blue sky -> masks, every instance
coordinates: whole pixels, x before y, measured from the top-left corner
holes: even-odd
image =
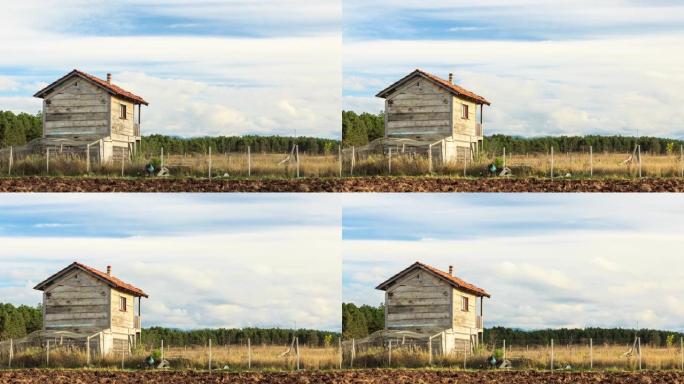
[[[529,136],[591,134],[638,134],[684,138],[684,113],[680,107],[684,99],[684,80],[680,69],[684,64],[684,55],[673,48],[684,43],[684,3],[673,1],[622,0],[607,2],[581,1],[563,2],[544,0],[495,0],[476,3],[458,0],[411,0],[403,2],[348,0],[344,2],[343,83],[343,109],[376,113],[383,108],[382,100],[374,97],[377,92],[416,68],[421,68],[444,78],[453,72],[457,83],[489,99],[493,105],[484,112],[486,132]]]
[[[368,195],[344,195],[343,203],[343,301],[377,306],[383,299],[382,292],[374,289],[376,285],[417,260],[444,270],[453,264],[457,276],[486,289],[493,297],[485,304],[488,326],[500,325],[527,329],[595,326],[642,327],[683,330],[680,319],[684,312],[684,301],[680,297],[684,284],[673,271],[684,266],[680,254],[684,200],[678,195],[651,196],[631,194],[612,195],[484,194],[416,194],[408,195],[391,194],[382,196]]]
[[[145,326],[157,325],[182,328],[259,326],[266,327],[299,327],[340,330],[340,209],[331,195],[221,195],[163,194],[155,195],[113,194],[87,195],[4,195],[0,200],[0,244],[0,302],[35,305],[42,299],[33,286],[72,262],[77,261],[102,270],[111,265],[116,276],[145,290],[151,296],[143,306]]]
[[[209,0],[200,2],[185,0],[124,0],[115,2],[78,0],[48,1],[29,0],[4,4],[0,20],[0,32],[5,37],[5,54],[0,57],[0,110],[35,113],[40,107],[40,100],[31,97],[36,91],[75,68],[103,78],[111,71],[114,83],[144,97],[151,105],[143,111],[143,132],[187,136],[255,134],[306,135],[335,138],[339,136],[341,21],[341,3],[336,0],[326,0],[313,3],[302,0]]]

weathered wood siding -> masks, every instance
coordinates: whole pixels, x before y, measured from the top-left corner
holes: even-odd
[[[110,287],[84,272],[77,270],[65,275],[44,291],[44,329],[49,330],[62,330],[76,332],[96,332],[109,328],[109,319]]]
[[[469,332],[472,328],[473,332],[477,327],[477,302],[478,298],[471,294],[459,291],[459,290],[452,288],[453,312],[453,323],[452,327],[457,331],[464,332]],[[467,297],[469,302],[469,309],[467,312],[462,310],[462,297]]]
[[[476,136],[477,132],[476,126],[479,121],[478,118],[478,105],[470,101],[454,96],[453,95],[451,104],[453,109],[453,134],[456,135]],[[468,119],[464,119],[462,116],[462,105],[468,105]]]
[[[115,97],[111,97],[111,131],[113,140],[128,141],[128,137],[134,135],[135,113],[135,105],[132,103]],[[126,119],[122,119],[120,115],[120,105],[125,105],[127,110]]]
[[[417,270],[407,275],[386,291],[386,325],[387,329],[393,329],[410,330],[418,332],[425,332],[438,331],[451,328],[451,287],[442,280],[435,277],[431,274],[421,270]]]
[[[445,90],[422,78],[415,78],[402,86],[386,99],[386,135],[390,137],[411,138],[419,140],[438,140],[445,137],[451,136],[452,118],[451,94]]]
[[[134,296],[116,290],[112,290],[111,295],[111,326],[112,332],[119,333],[129,333],[130,330],[134,328],[135,305]],[[124,312],[120,310],[120,298],[124,296],[127,300],[127,310]]]
[[[54,89],[44,100],[44,133],[46,137],[65,137],[98,139],[109,135],[110,95],[104,90],[81,78],[72,78]]]

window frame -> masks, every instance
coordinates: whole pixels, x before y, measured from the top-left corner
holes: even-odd
[[[127,120],[127,105],[123,104],[120,104],[120,109],[119,118],[122,120]]]
[[[122,312],[127,312],[127,299],[126,297],[120,296],[119,299],[119,311]]]
[[[469,106],[466,104],[461,104],[461,119],[468,120],[469,120]]]
[[[469,298],[465,296],[461,296],[462,300],[461,301],[461,311],[464,312],[470,312],[469,307]]]

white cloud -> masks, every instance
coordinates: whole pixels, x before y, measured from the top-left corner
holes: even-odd
[[[684,135],[684,111],[680,107],[684,101],[684,77],[679,69],[684,65],[684,54],[671,48],[682,44],[684,37],[681,33],[640,36],[597,37],[584,40],[523,41],[409,40],[345,40],[344,74],[353,78],[362,77],[365,81],[345,82],[343,107],[376,113],[378,104],[357,102],[360,92],[368,98],[384,87],[418,67],[444,77],[453,72],[458,83],[490,100],[493,104],[483,112],[487,132],[527,136],[588,134],[592,133],[634,135],[639,134],[671,137]],[[381,80],[382,86],[362,86]]]
[[[230,36],[184,35],[180,36],[140,35],[105,36],[81,35],[68,28],[79,29],[69,21],[81,18],[92,18],[113,7],[103,4],[103,8],[84,5],[74,0],[61,3],[54,2],[47,4],[32,2],[9,6],[0,17],[0,33],[7,37],[7,54],[0,56],[0,75],[3,67],[30,71],[32,77],[23,79],[20,87],[36,86],[31,90],[25,89],[25,96],[0,96],[0,108],[34,113],[40,106],[40,100],[31,100],[30,94],[38,90],[35,77],[50,81],[76,67],[101,77],[107,72],[114,73],[114,82],[144,97],[151,105],[143,111],[143,133],[174,134],[184,136],[211,135],[273,134],[290,135],[297,129],[298,134],[334,138],[340,135],[340,105],[341,41],[338,35],[330,31],[330,26],[305,33],[288,34],[285,30],[276,37],[251,38]],[[147,11],[159,15],[193,17],[213,20],[252,17],[255,24],[268,20],[275,23],[314,20],[317,25],[328,19],[334,26],[341,13],[333,0],[307,7],[302,1],[293,0],[280,4],[293,11],[284,13],[274,4],[237,1],[199,4],[179,1],[164,4],[156,1],[146,1],[143,5]],[[296,116],[285,114],[279,106],[284,100],[297,110]],[[121,17],[124,8],[115,6],[111,18]],[[44,29],[49,26],[62,26],[62,30]],[[229,8],[234,11],[220,11]]]

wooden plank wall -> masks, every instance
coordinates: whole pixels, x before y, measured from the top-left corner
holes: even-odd
[[[386,100],[386,136],[393,137],[411,138],[421,140],[438,140],[445,137],[451,136],[451,94],[421,77],[408,82],[398,89]]]
[[[387,312],[386,323],[387,329],[393,329],[410,330],[418,332],[431,332],[451,328],[451,287],[445,282],[422,270],[417,270],[407,275],[390,288],[386,294],[386,302]]]
[[[462,135],[475,136],[477,133],[476,126],[479,121],[478,113],[479,109],[478,105],[470,101],[454,96],[452,102],[453,110],[453,134],[456,135],[460,134]],[[468,105],[468,119],[462,119],[462,105]]]
[[[128,141],[128,136],[134,136],[134,123],[136,122],[135,109],[135,105],[132,103],[113,96],[111,99],[111,129],[113,138],[120,141]],[[120,105],[126,105],[127,114],[126,119],[121,119],[120,114]],[[126,136],[124,137],[117,137],[117,135]]]
[[[44,294],[44,308],[45,314],[44,325],[46,330],[65,330],[79,333],[84,332],[96,332],[109,328],[109,306],[110,300],[109,293],[110,289],[107,285],[79,270],[70,273],[64,276],[47,289]]]
[[[111,324],[112,332],[128,334],[129,330],[134,328],[135,304],[135,298],[131,295],[116,290],[112,290],[111,295]],[[125,297],[127,300],[127,312],[120,311],[120,297]]]
[[[102,89],[81,78],[75,77],[59,86],[45,98],[44,127],[46,137],[75,137],[95,139],[109,135],[110,97],[108,93]]]
[[[454,288],[452,288],[453,290],[452,294],[454,314],[453,319],[453,328],[458,331],[463,332],[468,332],[471,328],[475,330],[477,326],[477,315],[479,314],[477,311],[477,297],[469,293],[461,292]],[[462,297],[467,297],[469,300],[469,312],[462,311]]]

